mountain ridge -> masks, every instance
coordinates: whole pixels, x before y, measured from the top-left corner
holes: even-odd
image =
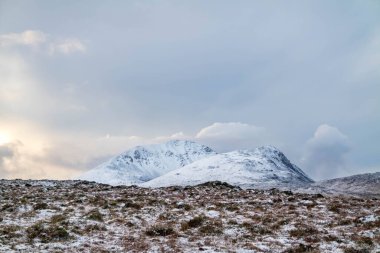
[[[184,170],[188,170],[190,165],[194,165],[208,163],[206,168],[216,168],[216,164],[223,165],[223,170],[218,169],[211,173],[202,173],[189,171],[187,178],[187,184],[185,179],[181,183],[176,179],[166,185],[191,184],[204,183],[208,181],[224,181],[242,186],[252,186],[261,187],[268,186],[275,187],[284,184],[295,183],[296,185],[313,182],[302,170],[290,162],[280,150],[273,146],[267,146],[259,147],[253,150],[239,150],[218,154],[210,148],[206,146],[193,141],[183,140],[172,140],[165,143],[134,147],[112,158],[108,161],[81,175],[78,179],[92,181],[114,185],[129,185],[152,186],[154,182],[161,180],[151,181],[169,174],[173,171],[186,167]]]
[[[174,170],[154,179],[142,184],[143,187],[161,187],[177,185],[181,186],[201,184],[210,181],[222,181],[236,186],[240,186],[246,188],[267,188],[276,187],[282,185],[292,184],[297,185],[306,184],[314,182],[299,168],[290,162],[282,152],[273,146],[264,146],[251,150],[238,150],[219,154],[196,161],[179,169]]]

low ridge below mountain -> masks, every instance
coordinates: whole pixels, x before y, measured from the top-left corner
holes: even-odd
[[[351,176],[332,179],[317,182],[309,186],[310,192],[316,192],[318,191],[322,193],[344,194],[359,195],[367,195],[380,196],[380,171],[375,173],[369,173],[353,175]]]
[[[189,164],[197,160],[215,155],[215,151],[208,147],[191,141],[173,140],[162,144],[158,144],[143,146],[138,146],[127,151],[115,157],[91,170],[84,173],[78,179],[113,185],[132,185],[142,183]]]
[[[242,150],[219,154],[214,155],[194,162],[181,168],[175,170],[142,184],[143,187],[163,187],[176,185],[180,186],[195,185],[211,181],[220,181],[229,183],[229,184],[246,188],[267,188],[291,185],[298,185],[309,184],[313,182],[302,170],[290,162],[283,153],[276,148],[271,146],[266,146],[251,150]]]

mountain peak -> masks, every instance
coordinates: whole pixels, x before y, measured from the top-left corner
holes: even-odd
[[[217,154],[212,149],[204,145],[199,144],[192,141],[182,140],[172,140],[162,144],[155,144],[143,146],[137,146],[122,153],[112,158],[108,161],[89,171],[83,174],[80,179],[116,185],[129,185],[142,183],[164,174],[170,171],[184,166],[197,160]]]
[[[262,146],[255,149],[258,152],[266,154],[265,153],[280,155],[282,154],[283,156],[283,152],[278,149],[277,147],[270,145],[265,145],[267,146]]]
[[[189,144],[199,145],[199,144],[195,142],[190,140],[186,140],[174,139],[175,140],[170,140],[165,143],[165,144],[174,145]]]

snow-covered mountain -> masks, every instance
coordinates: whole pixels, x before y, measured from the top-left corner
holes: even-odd
[[[209,147],[190,141],[173,140],[165,143],[146,146],[138,146],[127,151],[115,157],[93,169],[82,174],[79,179],[114,185],[130,185],[142,183],[189,164],[197,160],[215,155],[216,153]]]
[[[241,150],[218,154],[209,147],[190,141],[181,141],[175,140],[166,143],[146,146],[138,146],[119,155],[83,174],[78,179],[98,182],[113,185],[137,185],[145,187],[162,187],[176,185],[184,186],[195,185],[211,181],[220,181],[245,188],[276,188],[309,193],[363,195],[380,196],[380,172],[363,174],[346,177],[314,182],[299,168],[290,162],[283,153],[276,148],[271,146],[260,147],[254,150]]]
[[[263,188],[278,187],[284,185],[297,185],[308,184],[313,182],[303,171],[289,161],[281,151],[271,146],[257,148],[253,151],[245,150],[236,151],[214,155],[194,162],[181,168],[175,170],[140,185],[146,187],[162,187],[174,185],[179,185],[183,186],[190,185],[194,185],[210,181],[222,181],[234,185],[244,187]]]

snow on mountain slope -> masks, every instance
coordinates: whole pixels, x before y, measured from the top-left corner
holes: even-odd
[[[175,140],[162,144],[158,144],[146,146],[138,146],[127,151],[115,157],[80,176],[79,179],[114,185],[130,185],[142,183],[162,175],[168,172],[191,163],[197,160],[217,154],[213,150],[206,146],[190,141],[183,141]]]
[[[380,195],[380,172],[375,172],[377,173],[372,173],[360,174],[347,177],[338,178],[317,182],[313,186],[319,187],[329,191],[341,192],[355,194],[355,193],[368,194],[375,194]]]
[[[275,148],[270,146],[258,148],[252,151],[245,150],[235,151],[227,153],[219,154],[200,160],[188,165],[170,172],[164,175],[142,184],[140,186],[149,187],[161,187],[175,185],[179,185],[183,186],[190,185],[194,185],[210,181],[222,181],[233,185],[237,185],[243,187],[256,187],[261,188],[276,187],[282,185],[296,185],[307,184],[313,182],[303,171],[289,161],[282,152]]]

